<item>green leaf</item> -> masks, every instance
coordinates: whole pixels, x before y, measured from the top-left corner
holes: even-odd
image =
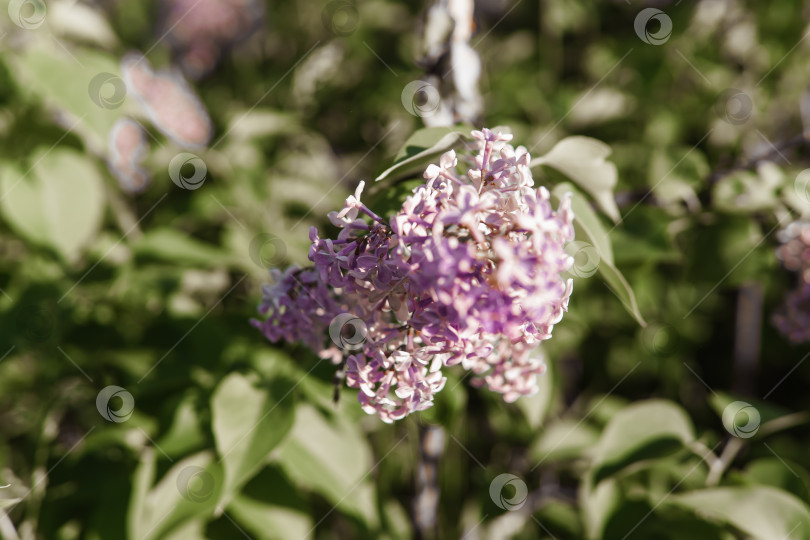
[[[552,193],[557,199],[561,199],[566,193],[571,193],[575,227],[578,239],[585,237],[595,249],[600,259],[598,265],[598,271],[608,286],[622,303],[627,311],[635,318],[640,325],[646,326],[646,322],[641,314],[635,294],[623,275],[613,263],[613,254],[608,234],[584,197],[570,183],[563,183],[554,187]]]
[[[260,388],[250,379],[239,373],[232,373],[221,382],[212,396],[212,428],[216,442],[217,450],[225,470],[225,479],[222,495],[226,504],[238,491],[265,463],[270,452],[287,434],[292,426],[295,418],[291,385],[284,379],[275,380],[268,388]]]
[[[737,397],[719,390],[708,397],[710,405],[720,418],[726,420],[732,423],[731,429],[735,430],[734,426],[743,429],[745,438],[751,438],[766,435],[782,429],[808,422],[808,415],[804,413],[791,413],[786,409],[767,401],[746,397]]]
[[[683,409],[674,403],[663,400],[647,400],[630,405],[615,415],[607,425],[595,449],[592,467],[595,483],[637,462],[667,456],[682,448],[694,440],[694,430],[689,418]]]
[[[111,55],[73,46],[70,54],[54,43],[48,43],[49,47],[41,46],[28,49],[6,57],[9,62],[20,87],[64,113],[68,113],[67,126],[80,135],[94,152],[103,153],[106,149],[108,135],[115,122],[127,109],[120,100],[126,95],[118,63]],[[111,93],[113,102],[105,102],[96,97],[95,101],[90,97],[96,86],[103,87],[99,92]],[[108,82],[102,86],[102,79]]]
[[[91,160],[72,149],[58,147],[50,150],[40,150],[31,157],[31,167],[26,171],[5,163],[0,170],[0,206],[6,219],[15,230],[32,241],[52,248],[66,260],[73,262],[97,234],[102,218],[104,207],[103,184],[97,167]]]
[[[611,479],[596,484],[590,475],[585,475],[579,493],[579,502],[588,539],[603,539],[603,531],[610,517],[621,505],[622,497],[617,482]]]
[[[546,155],[533,159],[529,166],[533,168],[540,165],[550,166],[565,175],[589,193],[596,201],[602,209],[617,224],[621,218],[613,194],[618,178],[617,167],[611,162],[605,160],[611,153],[610,147],[601,141],[589,137],[579,136],[572,136],[561,140]]]
[[[549,499],[538,511],[536,517],[540,522],[545,523],[550,530],[558,529],[563,533],[558,537],[571,538],[582,538],[584,533],[582,521],[581,521],[578,508],[573,504],[561,500]]]
[[[596,249],[602,261],[606,261],[612,264],[614,260],[610,237],[586,198],[572,184],[565,182],[557,185],[552,189],[552,194],[560,201],[567,193],[571,193],[571,204],[574,215],[575,226],[578,233],[576,238],[581,238],[583,234]]]
[[[523,413],[530,427],[534,430],[540,427],[544,423],[552,404],[554,395],[554,388],[553,384],[554,378],[552,363],[548,363],[544,374],[537,379],[539,390],[534,395],[528,396],[523,396],[514,403]]]
[[[22,497],[18,497],[8,496],[3,492],[0,496],[0,510],[7,507],[13,506],[22,500]],[[7,488],[0,488],[0,492],[1,490]]]
[[[290,434],[278,449],[277,460],[294,483],[319,493],[340,509],[361,518],[373,529],[379,521],[376,512],[375,491],[369,476],[375,464],[367,440],[356,424],[337,416],[328,421],[310,405],[300,405],[297,410],[295,424]]]
[[[757,459],[748,463],[742,474],[737,475],[743,482],[749,485],[764,485],[780,489],[793,494],[801,500],[810,500],[810,475],[804,467],[790,460],[777,456]]]
[[[251,537],[261,540],[284,540],[288,538],[294,538],[307,539],[312,537],[313,524],[309,516],[295,510],[279,506],[269,505],[244,496],[238,496],[227,506],[227,512],[251,533]]]
[[[407,197],[413,194],[413,190],[424,183],[424,178],[399,181],[391,185],[387,183],[383,184],[375,184],[369,192],[368,201],[369,208],[373,208],[376,213],[382,217],[388,219],[394,214],[398,213]]]
[[[127,516],[128,532],[128,536],[132,538],[142,538],[146,532],[147,523],[141,522],[147,513],[147,506],[146,499],[155,476],[156,466],[156,459],[154,449],[146,447],[142,452],[140,462],[133,475],[132,482],[132,489]]]
[[[200,452],[174,464],[155,486],[145,492],[144,487],[150,484],[156,469],[154,450],[147,449],[143,452],[141,464],[135,474],[136,479],[129,511],[129,529],[131,537],[145,540],[155,538],[165,538],[167,534],[198,516],[213,516],[223,484],[223,471],[221,465],[215,461],[214,453],[208,451]]]
[[[549,424],[531,450],[532,458],[542,462],[552,462],[589,456],[599,439],[599,432],[587,423],[571,419],[558,421]]]
[[[418,130],[408,138],[394,158],[394,164],[377,177],[375,181],[383,180],[395,172],[403,173],[417,169],[432,157],[448,150],[460,140],[470,137],[470,132],[473,128],[467,125],[458,125],[450,127],[431,127]]]
[[[783,539],[805,539],[810,537],[810,508],[794,496],[775,488],[763,486],[751,487],[725,487],[708,489],[673,495],[666,499],[666,504],[685,507],[712,520],[718,520],[729,524],[749,535],[762,540]]]
[[[206,443],[206,436],[202,429],[195,393],[188,392],[184,395],[179,403],[174,407],[171,425],[164,435],[159,439],[158,444],[162,451],[172,456],[182,455],[194,449],[198,449]]]
[[[599,272],[608,286],[621,302],[625,308],[636,320],[642,327],[646,327],[647,324],[640,311],[634,292],[624,276],[614,265],[603,261],[599,266]]]
[[[171,228],[157,228],[146,232],[134,245],[133,249],[136,255],[152,257],[158,259],[207,266],[222,266],[229,261],[228,255],[216,247],[205,243]]]

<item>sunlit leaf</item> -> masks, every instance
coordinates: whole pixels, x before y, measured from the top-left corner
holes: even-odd
[[[578,231],[584,233],[585,239],[582,234],[578,234],[577,238],[589,241],[597,250],[601,259],[612,264],[614,260],[610,237],[596,214],[591,207],[589,202],[578,189],[569,183],[564,182],[557,185],[552,189],[552,193],[558,200],[567,194],[571,194],[571,205],[574,213],[575,225]]]
[[[555,186],[552,193],[558,199],[571,192],[573,213],[577,239],[587,241],[595,248],[600,258],[598,265],[598,271],[608,286],[622,303],[625,308],[642,326],[646,326],[646,322],[640,311],[634,292],[624,276],[613,263],[613,254],[608,234],[603,227],[595,213],[591,210],[587,201],[571,184],[563,183]]]
[[[152,481],[156,470],[154,450],[148,449],[143,452],[141,463],[136,474],[136,480],[131,500],[128,518],[131,537],[144,539],[163,538],[171,531],[195,517],[205,515],[212,516],[217,503],[224,479],[222,467],[216,460],[212,452],[206,451],[190,456],[174,464],[154,487],[145,489]]]
[[[269,387],[261,387],[240,373],[232,373],[222,381],[215,391],[211,401],[212,417],[212,426],[218,453],[223,464],[225,473],[225,483],[222,493],[226,502],[232,498],[240,487],[264,465],[271,450],[281,441],[291,428],[295,418],[291,385],[283,379],[274,381]]]
[[[754,460],[747,465],[744,471],[735,475],[739,479],[748,485],[764,485],[780,489],[793,494],[801,500],[806,501],[810,500],[810,473],[798,463],[783,457],[773,456]]]
[[[694,429],[690,420],[682,408],[671,402],[663,400],[647,400],[630,405],[616,414],[608,424],[594,450],[594,457],[592,465],[595,481],[597,482],[637,462],[669,455],[682,448],[694,439]]]
[[[417,131],[408,138],[394,158],[394,164],[377,177],[376,182],[391,176],[394,172],[402,173],[420,168],[420,166],[427,163],[429,159],[449,149],[459,141],[466,137],[468,138],[473,127],[462,125],[451,127],[435,127],[425,128]]]
[[[723,487],[670,495],[665,504],[685,507],[707,518],[728,523],[747,534],[761,540],[784,539],[802,539],[810,537],[810,508],[797,498],[783,491],[768,486],[756,486],[752,487]]]
[[[104,206],[103,186],[100,174],[94,162],[74,150],[59,147],[37,152],[30,159],[31,166],[26,170],[5,163],[0,171],[0,206],[6,219],[13,228],[33,242],[45,245],[53,249],[68,261],[74,261],[95,236],[101,223]]]
[[[528,396],[523,396],[514,403],[523,413],[532,429],[536,429],[543,425],[551,407],[554,396],[553,381],[554,383],[553,364],[547,362],[546,372],[537,379],[539,390],[534,395]]]
[[[49,39],[49,48],[32,48],[16,54],[7,56],[19,84],[25,91],[41,98],[47,105],[68,114],[64,121],[66,127],[81,135],[90,148],[98,152],[105,152],[108,135],[114,123],[128,108],[126,104],[126,94],[118,63],[111,55],[77,47],[68,52]]]
[[[378,522],[374,501],[374,489],[369,476],[374,463],[367,441],[356,425],[338,417],[329,422],[311,406],[303,405],[298,408],[294,427],[278,451],[277,460],[291,478],[298,484],[321,494],[338,508],[362,518],[372,527]]]
[[[136,255],[152,257],[157,259],[211,266],[221,266],[229,261],[227,254],[215,246],[207,244],[177,230],[169,228],[157,228],[148,231],[134,244],[133,248]]]
[[[252,538],[263,540],[285,540],[289,538],[295,538],[305,540],[312,537],[313,524],[310,517],[298,511],[284,507],[266,504],[244,496],[237,496],[228,506],[226,511],[250,533]]]
[[[580,136],[573,136],[560,140],[546,155],[533,159],[530,165],[533,168],[540,165],[547,165],[564,174],[591,195],[607,215],[615,222],[620,221],[620,214],[613,195],[618,179],[618,174],[615,164],[606,160],[612,151],[608,145],[596,139]]]
[[[532,447],[531,454],[533,458],[544,463],[547,462],[551,463],[562,460],[578,458],[589,456],[599,439],[599,432],[586,422],[572,420],[553,421],[544,429],[536,444]]]

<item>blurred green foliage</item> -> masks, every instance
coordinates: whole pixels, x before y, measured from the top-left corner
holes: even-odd
[[[202,188],[188,192],[171,183],[166,168],[179,149],[148,125],[134,98],[107,109],[92,100],[87,87],[100,72],[120,76],[119,60],[129,50],[141,50],[158,68],[170,64],[170,52],[157,29],[162,10],[153,0],[79,4],[54,0],[42,25],[27,30],[0,16],[0,478],[0,535],[6,538],[403,538],[415,536],[447,538],[810,538],[810,445],[807,348],[787,344],[769,324],[769,315],[794,283],[773,255],[775,230],[810,211],[810,201],[793,180],[808,163],[799,104],[810,83],[806,29],[810,2],[656,2],[673,24],[672,35],[661,45],[646,44],[633,28],[642,6],[618,1],[477,2],[478,31],[472,42],[482,58],[486,125],[505,126],[538,157],[568,135],[590,136],[609,144],[619,183],[599,192],[590,173],[579,179],[581,212],[578,237],[599,247],[601,273],[576,280],[569,313],[543,348],[550,368],[539,395],[510,404],[452,378],[432,409],[391,426],[365,415],[345,388],[338,405],[331,403],[334,368],[296,345],[271,346],[249,325],[270,265],[306,264],[309,228],[338,206],[361,178],[370,181],[386,170],[421,122],[400,104],[403,87],[423,74],[415,64],[421,5],[383,0],[348,3],[349,20],[337,34],[327,2],[266,2],[263,28],[228,51],[214,75],[194,84],[215,125],[215,141],[198,151],[209,172]],[[109,127],[123,115],[134,116],[149,129],[151,186],[137,197],[123,193],[104,163]],[[415,533],[412,504],[419,467],[419,434],[426,424],[441,424],[447,435],[439,468],[437,529]],[[746,351],[756,364],[743,364],[734,349],[739,292],[752,288],[763,291],[761,351]],[[751,403],[759,417],[754,435],[733,436],[735,424],[723,425],[723,413],[736,401]],[[393,209],[414,180],[406,175],[372,185],[369,196]],[[525,484],[531,496],[519,510],[507,511],[511,487],[491,497],[492,480],[506,472]],[[577,176],[545,165],[535,169],[537,181],[552,188]],[[123,393],[97,404],[98,393],[112,384],[133,396],[131,416]],[[623,220],[616,225],[608,218],[615,200]],[[77,4],[96,16],[68,17]]]

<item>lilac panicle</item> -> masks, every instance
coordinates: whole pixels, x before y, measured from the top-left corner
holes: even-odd
[[[347,385],[358,390],[362,409],[388,423],[432,405],[434,395],[446,385],[443,370],[456,364],[473,373],[473,384],[502,394],[507,403],[538,391],[536,377],[545,371],[545,364],[536,351],[538,343],[551,337],[553,326],[563,318],[572,290],[572,280],[560,277],[574,263],[563,247],[575,237],[570,198],[564,196],[555,212],[547,188],[534,188],[527,149],[509,145],[512,136],[485,129],[472,132],[478,152],[473,156],[458,156],[452,149],[424,171],[425,183],[415,188],[396,214],[386,221],[361,202],[363,181],[341,210],[327,216],[341,230],[335,239],[321,238],[317,229],[311,229],[310,267],[273,271],[273,285],[265,287],[260,312],[267,319],[253,322],[272,341],[304,342],[322,357],[340,363],[345,349],[340,339],[325,347],[332,320],[342,313],[350,313],[364,324],[364,343],[347,351],[346,368]]]
[[[782,335],[786,337],[793,343],[803,343],[810,342],[810,223],[803,221],[794,221],[777,235],[782,244],[777,250],[777,255],[786,269],[798,273],[799,283],[796,289],[788,293],[782,306],[773,316],[773,322]]]
[[[810,283],[802,283],[798,288],[792,291],[787,294],[782,308],[773,315],[773,322],[782,335],[795,344],[810,342]]]

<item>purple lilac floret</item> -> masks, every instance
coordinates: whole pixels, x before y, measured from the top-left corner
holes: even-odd
[[[398,212],[387,222],[361,202],[363,181],[340,212],[331,212],[328,217],[341,230],[336,239],[322,238],[316,227],[311,229],[310,267],[272,270],[273,286],[265,286],[259,311],[266,319],[252,322],[271,341],[301,342],[336,364],[346,357],[347,386],[358,389],[362,409],[388,423],[432,406],[434,395],[446,385],[443,369],[457,365],[473,373],[472,383],[502,394],[507,403],[538,391],[536,378],[546,370],[536,345],[551,337],[553,326],[563,318],[572,290],[572,280],[560,277],[574,263],[563,247],[574,238],[570,197],[563,197],[556,212],[552,209],[549,191],[544,187],[534,188],[527,149],[508,145],[511,135],[485,129],[473,132],[478,155],[458,157],[453,149],[441,156],[439,163],[429,165],[424,174],[426,182],[413,190]],[[331,323],[344,313],[363,323],[361,344],[345,343],[339,334],[327,344]]]

